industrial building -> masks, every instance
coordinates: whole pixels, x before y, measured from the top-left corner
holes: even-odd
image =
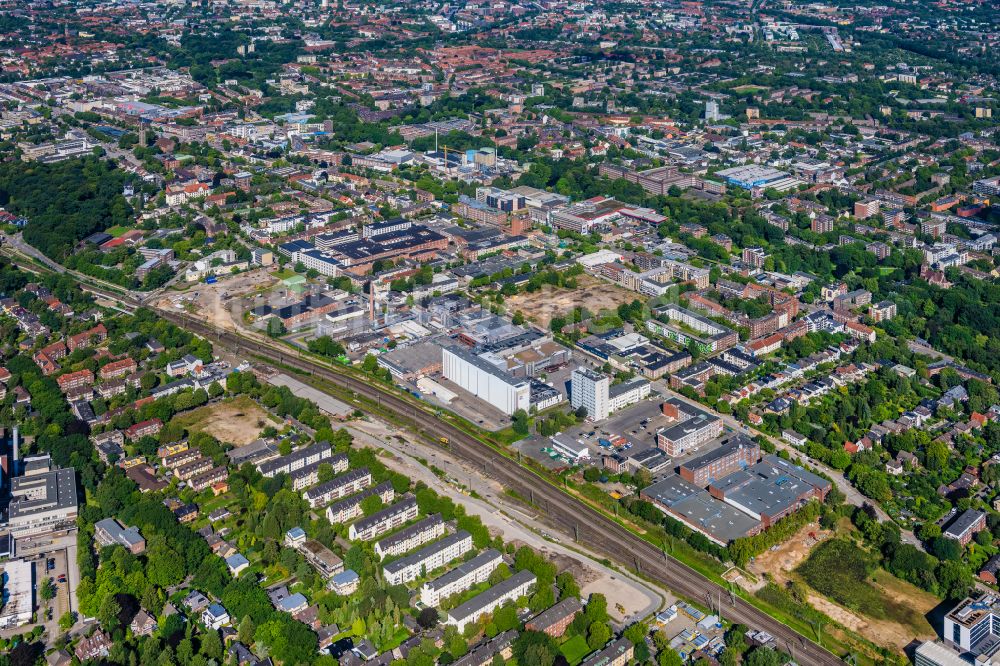
[[[511,374],[464,348],[455,345],[442,348],[442,373],[445,379],[453,382],[463,389],[490,404],[509,416],[518,410],[528,411],[530,407],[531,386],[529,380],[522,378],[515,378]]]
[[[0,609],[0,629],[8,629],[21,626],[30,622],[34,611],[34,563],[24,560],[14,560],[5,562],[2,576],[3,588],[3,605]]]
[[[18,538],[46,533],[75,526],[78,510],[78,502],[75,470],[55,468],[49,455],[31,457],[24,460],[23,475],[11,479],[10,493],[11,499],[8,508],[8,528],[13,537]]]

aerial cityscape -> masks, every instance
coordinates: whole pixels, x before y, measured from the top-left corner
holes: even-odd
[[[626,2],[359,0],[4,0],[0,19],[0,666],[107,664],[126,666],[689,666],[1000,666],[1000,13],[994,0],[632,0]]]

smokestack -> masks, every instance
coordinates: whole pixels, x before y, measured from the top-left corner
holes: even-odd
[[[10,474],[12,476],[17,474],[20,460],[19,447],[19,430],[18,426],[13,426],[12,443],[12,454]]]

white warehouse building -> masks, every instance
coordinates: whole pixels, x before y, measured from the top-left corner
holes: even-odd
[[[442,373],[445,378],[500,410],[509,416],[519,409],[529,410],[531,393],[529,380],[515,377],[484,359],[461,347],[452,346],[442,348]]]

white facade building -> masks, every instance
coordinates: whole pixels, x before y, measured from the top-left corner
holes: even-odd
[[[476,622],[482,615],[492,612],[507,602],[514,601],[523,596],[527,595],[536,583],[536,575],[526,570],[521,570],[510,577],[449,612],[445,624],[456,626],[461,634],[467,625]]]
[[[488,549],[470,560],[461,564],[435,579],[427,582],[421,587],[421,602],[428,606],[436,606],[444,599],[452,595],[463,592],[489,579],[490,574],[503,562],[501,553],[495,549]]]
[[[610,377],[585,367],[578,367],[571,374],[571,405],[575,410],[582,406],[586,409],[588,418],[595,421],[603,420],[607,418],[611,410],[609,397],[610,385]]]
[[[522,408],[526,413],[530,407],[530,382],[526,379],[514,377],[507,372],[470,352],[460,347],[447,347],[442,349],[442,373],[445,378],[500,410],[508,416]]]
[[[392,585],[398,585],[410,582],[425,574],[434,570],[448,563],[472,550],[472,541],[471,534],[466,531],[462,530],[439,541],[429,545],[407,556],[389,563],[383,567],[383,573],[386,581]]]

